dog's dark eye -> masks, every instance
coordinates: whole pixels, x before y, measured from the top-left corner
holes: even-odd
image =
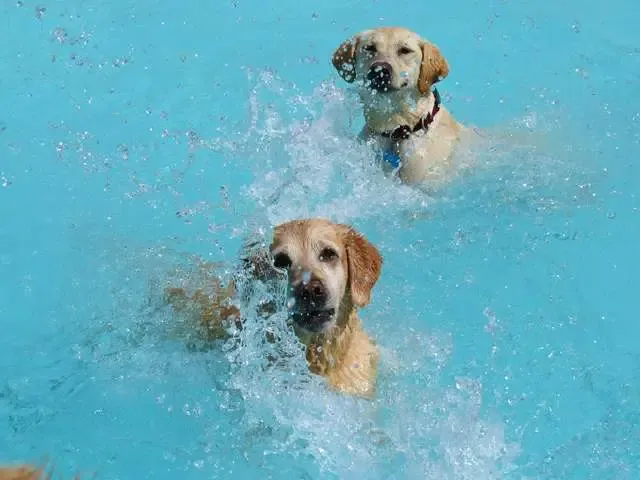
[[[375,54],[377,51],[377,49],[375,45],[371,45],[365,45],[363,48],[364,51],[370,54]]]
[[[292,263],[290,258],[287,254],[283,253],[279,253],[274,256],[273,262],[274,266],[275,267],[279,269],[288,269],[291,265]]]
[[[402,55],[406,55],[412,53],[413,51],[407,47],[401,47],[398,51],[399,54]]]
[[[319,258],[320,262],[330,262],[337,259],[338,255],[336,251],[331,248],[324,248],[321,252]]]

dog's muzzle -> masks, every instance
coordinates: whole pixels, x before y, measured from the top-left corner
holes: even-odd
[[[306,311],[294,311],[291,316],[296,325],[309,332],[314,333],[318,333],[324,331],[329,323],[332,321],[336,309],[324,309],[326,310]]]
[[[373,90],[381,92],[385,92],[391,90],[392,70],[391,65],[387,62],[374,62],[371,66],[367,74],[368,86]]]
[[[293,296],[294,302],[291,308],[291,318],[301,327],[310,332],[320,332],[325,328],[326,324],[331,321],[336,309],[326,307],[327,299],[327,292],[321,280],[313,278],[306,282],[302,282],[293,288]]]

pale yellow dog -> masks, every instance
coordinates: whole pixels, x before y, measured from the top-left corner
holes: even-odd
[[[361,134],[364,139],[374,141],[383,152],[387,167],[396,170],[401,180],[406,184],[439,183],[449,178],[452,172],[451,157],[462,136],[470,131],[455,120],[441,103],[435,84],[445,78],[449,72],[448,63],[438,47],[406,28],[386,27],[363,31],[342,43],[334,53],[332,61],[340,76],[349,83],[356,83],[364,111],[365,126]]]
[[[46,472],[47,469],[45,465],[38,466],[31,464],[14,464],[12,465],[6,464],[0,466],[0,480],[52,480],[53,476],[53,471]],[[80,480],[80,476],[76,475],[73,480]]]
[[[6,465],[0,467],[0,480],[45,480],[49,478],[49,475],[45,476],[43,469],[30,465]]]

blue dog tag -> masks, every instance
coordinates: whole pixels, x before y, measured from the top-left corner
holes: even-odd
[[[388,150],[383,152],[383,160],[389,164],[393,169],[399,168],[401,164],[401,160],[399,155],[393,151]]]

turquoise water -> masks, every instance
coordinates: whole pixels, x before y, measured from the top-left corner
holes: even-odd
[[[638,193],[640,42],[633,2],[457,1],[429,6],[406,1],[294,2],[127,2],[7,0],[0,7],[0,371],[0,460],[54,458],[60,472],[98,472],[98,478],[239,478],[634,479],[640,477],[640,329],[637,324],[640,215]],[[379,246],[386,262],[371,305],[362,312],[364,323],[383,351],[378,397],[373,403],[334,395],[307,373],[290,334],[283,332],[284,368],[264,368],[258,326],[246,329],[241,350],[189,351],[165,334],[177,320],[159,300],[156,286],[175,265],[189,265],[190,255],[233,261],[245,233],[291,218],[317,214],[353,224]],[[351,33],[376,25],[403,25],[438,43],[449,60],[452,72],[439,88],[447,107],[464,123],[513,136],[474,153],[477,168],[431,197],[398,185],[378,172],[370,152],[352,140],[362,122],[355,94],[339,81],[328,60],[335,47]]]

